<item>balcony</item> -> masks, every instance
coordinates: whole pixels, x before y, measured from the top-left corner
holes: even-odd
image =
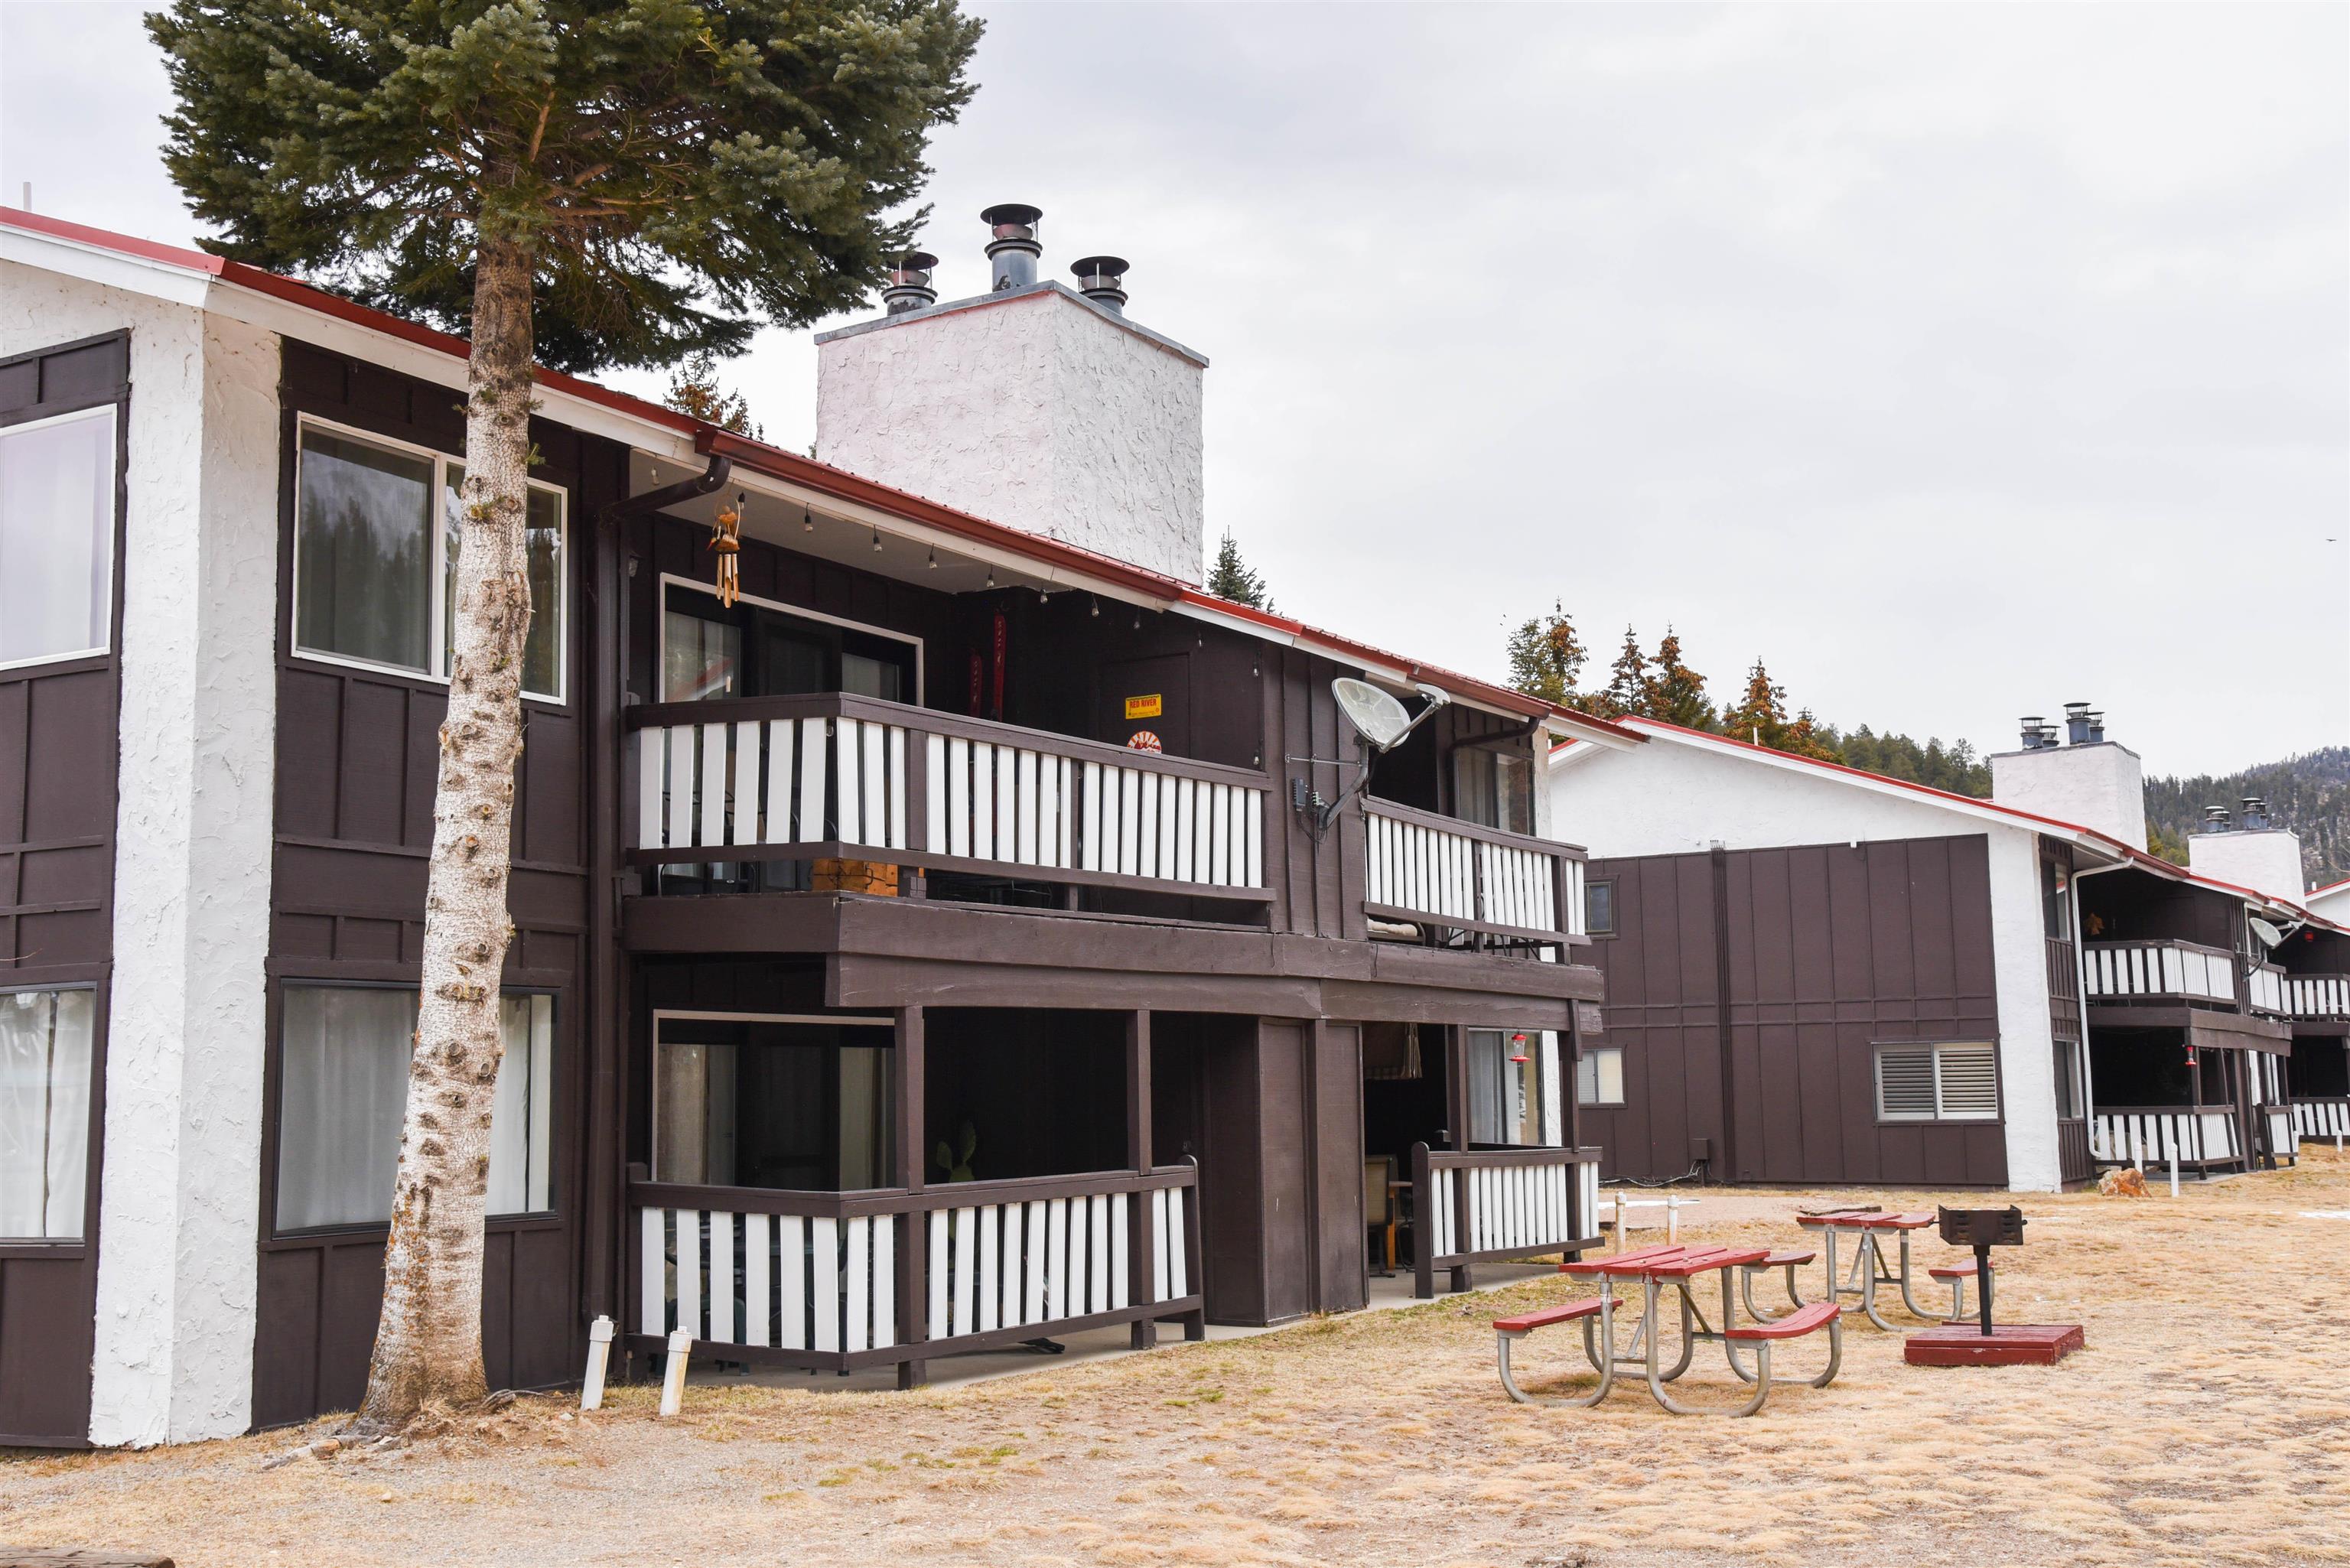
[[[1241,928],[1279,933],[1311,929],[1289,904],[1334,871],[1354,896],[1347,935],[1440,950],[1544,954],[1583,938],[1583,851],[1373,798],[1353,798],[1320,843],[1285,809],[1267,773],[1151,753],[845,693],[643,705],[628,711],[637,797],[626,860],[652,873],[648,891],[874,893]],[[823,878],[802,882],[758,869],[807,866]]]
[[[2089,996],[2092,1002],[2129,1004],[2147,1001],[2217,1003],[2232,1008],[2237,1001],[2235,954],[2220,950],[2172,940],[2087,943],[2085,949]]]
[[[2296,1020],[2350,1020],[2350,975],[2330,974],[2288,974],[2282,978],[2282,1013]]]

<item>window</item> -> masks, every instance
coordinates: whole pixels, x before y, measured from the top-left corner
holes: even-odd
[[[1576,1063],[1577,1101],[1583,1106],[1619,1106],[1624,1104],[1623,1047],[1585,1047]]]
[[[899,702],[920,702],[920,639],[743,596],[733,607],[722,607],[707,587],[672,580],[664,584],[660,700],[666,701],[838,691]]]
[[[1613,902],[1614,886],[1611,880],[1587,882],[1586,888],[1586,933],[1594,936],[1616,934],[1616,927]]]
[[[445,680],[455,611],[454,582],[463,526],[463,463],[445,455],[305,421],[300,436],[296,525],[295,643],[297,653],[354,661]],[[532,481],[526,504],[525,568],[533,597],[533,615],[524,654],[524,694],[561,702],[567,606],[565,590],[566,493],[556,487]]]
[[[2061,1119],[2078,1119],[2085,1115],[2085,1093],[2082,1076],[2081,1048],[2075,1042],[2057,1039],[2054,1044],[2054,1072],[2057,1116]]]
[[[659,1181],[793,1190],[860,1190],[890,1185],[894,1166],[889,1122],[894,1029],[887,1019],[662,1013],[656,1020],[654,1177]]]
[[[1999,1114],[1994,1045],[1972,1044],[1880,1046],[1877,1054],[1878,1113],[1885,1120],[1994,1120]]]
[[[95,992],[86,990],[0,992],[0,1240],[74,1241],[84,1235],[95,1014]]]
[[[1470,1085],[1470,1139],[1472,1144],[1527,1146],[1544,1144],[1544,1121],[1541,1090],[1539,1034],[1472,1028],[1466,1033]]]
[[[1461,819],[1513,833],[1532,833],[1531,763],[1526,757],[1479,745],[1462,745],[1453,753],[1456,812]]]
[[[325,1226],[384,1222],[390,1218],[419,996],[413,989],[287,986],[283,994],[276,1228],[282,1231]],[[551,1210],[552,1106],[552,997],[511,994],[501,1000],[505,1050],[494,1098],[488,1202],[492,1215],[542,1212]]]
[[[2056,940],[2070,940],[2072,935],[2071,874],[2068,868],[2052,860],[2043,860],[2043,927],[2047,937]]]
[[[116,409],[109,406],[0,429],[0,667],[102,652],[109,646],[115,508]]]

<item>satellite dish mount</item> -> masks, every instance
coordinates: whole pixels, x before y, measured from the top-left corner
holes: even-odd
[[[1357,778],[1334,799],[1324,803],[1302,778],[1293,782],[1293,800],[1297,808],[1310,813],[1309,823],[1317,840],[1336,818],[1347,798],[1365,790],[1378,757],[1396,748],[1417,728],[1451,701],[1448,694],[1437,687],[1420,683],[1415,687],[1426,703],[1417,715],[1409,714],[1396,696],[1366,681],[1342,676],[1332,682],[1333,698],[1357,736],[1359,754]]]

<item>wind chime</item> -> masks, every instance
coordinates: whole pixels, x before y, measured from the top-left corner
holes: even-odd
[[[739,493],[732,504],[723,504],[712,522],[712,533],[708,546],[716,556],[715,590],[722,606],[730,608],[736,603],[739,594],[740,524],[746,494]]]

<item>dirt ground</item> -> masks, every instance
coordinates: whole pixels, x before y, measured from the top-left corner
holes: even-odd
[[[547,1396],[393,1454],[261,1466],[307,1437],[281,1432],[154,1453],[26,1457],[0,1463],[0,1542],[159,1548],[184,1565],[463,1563],[1491,1564],[1503,1568],[1751,1563],[1795,1565],[2350,1563],[2350,1160],[2323,1151],[2288,1170],[2140,1200],[2077,1196],[2027,1199],[2028,1245],[2002,1257],[2002,1317],[2085,1323],[2088,1347],[2056,1368],[1932,1370],[1904,1366],[1898,1339],[1861,1327],[1831,1389],[1781,1388],[1754,1420],[1674,1418],[1624,1385],[1596,1411],[1516,1407],[1496,1386],[1489,1318],[1569,1295],[1555,1276],[1495,1293],[944,1390],[907,1395],[697,1388],[681,1418],[658,1420],[650,1389],[619,1389],[606,1412],[579,1417]],[[1792,1199],[1700,1207],[1690,1239],[1794,1241]],[[1685,1386],[1726,1405],[1732,1386],[1717,1354],[1705,1347]],[[1558,1331],[1532,1342],[1529,1371],[1566,1370],[1570,1342]],[[1886,1203],[1924,1208],[1932,1196],[1903,1192]]]

